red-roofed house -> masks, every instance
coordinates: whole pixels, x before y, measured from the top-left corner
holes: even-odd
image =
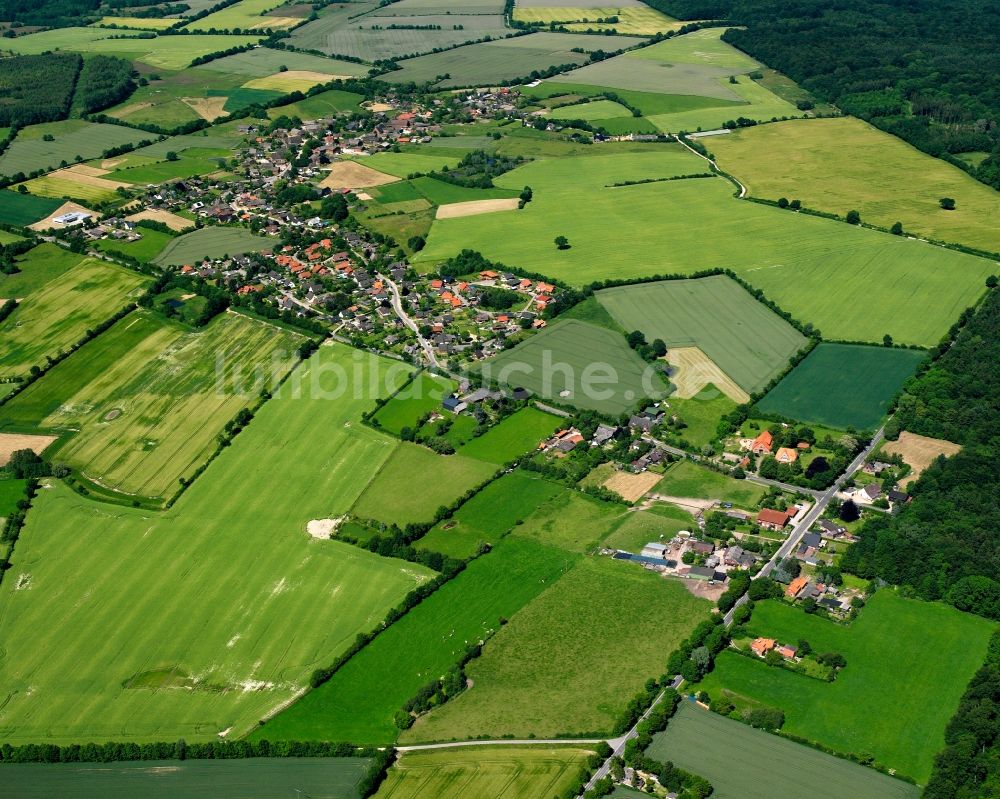
[[[764,638],[756,638],[751,644],[751,650],[757,655],[762,658],[766,656],[768,652],[774,649],[776,645],[776,641],[774,639]]]
[[[795,578],[790,582],[785,591],[786,596],[790,598],[795,598],[805,587],[808,583],[808,577],[801,575]]]
[[[789,520],[794,516],[794,511],[780,511],[766,508],[759,511],[757,518],[757,523],[763,528],[768,530],[777,531],[781,530],[787,525]]]
[[[773,437],[771,433],[765,430],[760,433],[754,440],[751,445],[751,452],[756,455],[767,454],[771,453],[773,445]]]

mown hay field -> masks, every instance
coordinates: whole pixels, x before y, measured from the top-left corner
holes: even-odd
[[[245,228],[229,227],[205,227],[175,238],[160,254],[155,260],[158,265],[165,266],[192,264],[198,262],[204,257],[217,258],[271,249],[278,241],[255,235]]]
[[[873,431],[886,414],[891,400],[927,354],[919,350],[827,343],[820,344],[756,405],[764,413],[781,415],[798,421],[819,423],[838,429],[853,428],[858,430]]]
[[[193,331],[148,311],[139,310],[118,322],[97,340],[90,342],[4,406],[3,423],[21,429],[35,428],[67,436],[59,449],[59,460],[79,469],[85,477],[118,492],[165,499],[176,491],[178,478],[191,476],[216,448],[216,436],[240,409],[254,403],[263,387],[272,389],[296,362],[295,350],[304,338],[233,313],[222,314],[201,330]]]
[[[774,783],[793,783],[808,795],[825,796],[834,784],[838,795],[848,795],[857,799],[916,799],[920,792],[918,787],[865,767],[698,708],[692,702],[683,701],[665,731],[655,736],[646,754],[659,761],[670,761],[679,767],[704,777],[712,783],[717,799],[771,799]]]
[[[634,408],[643,398],[663,396],[667,391],[667,385],[653,366],[643,361],[628,345],[623,336],[612,331],[573,319],[558,321],[514,347],[478,365],[487,381],[511,388],[523,387],[541,398],[583,409],[618,415]]]
[[[398,436],[405,426],[415,430],[420,417],[429,412],[434,411],[445,413],[440,403],[455,390],[455,382],[445,378],[423,371],[416,376],[412,382],[390,400],[372,417],[372,421],[381,428]]]
[[[757,300],[736,282],[725,276],[720,275],[693,280],[678,280],[606,289],[597,294],[598,299],[625,330],[642,330],[649,342],[659,337],[670,347],[697,346],[748,394],[760,390],[784,369],[791,357],[806,344],[806,338],[787,322]]]
[[[416,799],[433,796],[437,799],[464,799],[471,796],[484,797],[516,796],[520,799],[547,799],[561,795],[572,786],[591,751],[583,748],[560,747],[499,746],[406,753],[393,764],[385,781],[375,795],[376,799]]]
[[[898,342],[926,346],[936,343],[964,308],[975,303],[995,265],[985,259],[833,221],[738,200],[732,197],[732,185],[721,179],[692,179],[605,188],[615,182],[703,171],[703,161],[692,156],[673,165],[646,161],[648,154],[631,154],[540,159],[508,172],[494,182],[510,189],[531,185],[534,200],[517,213],[435,220],[425,248],[413,260],[431,265],[466,248],[480,250],[486,257],[582,285],[598,280],[633,278],[721,267],[730,268],[803,323],[811,323],[828,338],[879,342],[887,332]],[[551,243],[557,235],[566,235],[572,247],[560,251]]]
[[[655,493],[661,495],[732,503],[745,508],[754,508],[767,491],[759,485],[735,479],[712,470],[697,465],[688,460],[683,460],[670,467],[662,479],[655,488]]]
[[[500,628],[500,618],[510,618],[557,580],[576,560],[575,556],[527,541],[503,540],[490,553],[471,562],[467,569],[400,619],[352,659],[328,681],[253,733],[252,738],[272,740],[348,740],[359,743],[392,743],[400,733],[392,717],[424,685],[447,672],[469,647]]]
[[[886,442],[881,450],[889,455],[896,454],[900,455],[905,463],[911,467],[911,472],[900,481],[900,485],[904,486],[915,480],[940,456],[950,457],[956,454],[961,450],[961,446],[952,442],[942,439],[937,439],[912,433],[908,431],[902,431],[896,440]]]
[[[343,516],[395,447],[395,442],[359,423],[360,415],[374,397],[360,386],[380,385],[391,363],[337,345],[321,348],[257,414],[254,420],[170,509],[162,513],[95,503],[76,495],[60,481],[39,493],[17,548],[10,575],[0,587],[0,637],[24,644],[0,655],[0,677],[8,698],[0,713],[0,734],[9,742],[213,740],[224,731],[234,739],[250,731],[264,715],[301,693],[314,669],[327,665],[363,631],[372,630],[404,595],[431,575],[423,566],[379,556],[341,542],[310,538],[306,531],[308,521]]]
[[[924,784],[930,775],[933,758],[944,747],[944,732],[970,677],[981,666],[995,623],[941,604],[904,599],[891,589],[877,591],[851,626],[842,626],[773,600],[758,603],[748,626],[752,633],[787,642],[807,640],[816,652],[840,652],[848,664],[831,684],[777,668],[734,653],[724,652],[717,658],[715,669],[698,685],[714,699],[730,698],[738,707],[762,705],[781,708],[785,714],[784,731],[823,744],[841,753],[869,754],[879,763]],[[885,668],[890,663],[906,664],[906,668]]]
[[[742,130],[713,139],[709,144],[721,167],[737,176],[753,196],[776,200],[781,197],[800,200],[805,207],[843,215],[852,209],[858,210],[863,220],[888,228],[899,220],[906,232],[1000,253],[1000,231],[992,221],[1000,217],[1000,195],[961,170],[921,152],[897,138],[853,117],[792,121]],[[938,202],[944,196],[957,200],[954,211],[943,210]]]
[[[0,376],[24,375],[35,365],[43,367],[47,356],[54,357],[78,342],[88,330],[111,316],[132,301],[149,279],[136,273],[100,260],[85,258],[56,279],[51,280],[20,304],[0,326]]]
[[[418,720],[401,738],[406,741],[429,741],[461,739],[484,735],[494,738],[510,735],[519,738],[610,732],[626,704],[650,676],[662,673],[664,653],[672,651],[709,612],[710,603],[692,595],[684,586],[635,566],[604,558],[585,558],[509,621],[483,648],[483,654],[465,667],[473,687]],[[608,656],[615,651],[628,652],[628,657]]]

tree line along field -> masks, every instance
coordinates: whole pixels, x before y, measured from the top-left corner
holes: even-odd
[[[713,139],[709,144],[721,167],[737,176],[753,196],[776,200],[781,197],[800,199],[805,207],[843,215],[852,209],[859,211],[862,219],[889,229],[898,220],[907,232],[993,252],[1000,252],[1000,232],[988,221],[1000,215],[1000,198],[997,193],[957,168],[926,154],[854,117],[793,121],[741,130]],[[938,201],[945,196],[956,200],[955,211],[942,210]]]
[[[814,324],[826,338],[878,342],[888,333],[900,344],[934,345],[962,310],[975,302],[995,265],[985,259],[837,222],[734,199],[731,184],[719,178],[665,181],[610,188],[616,182],[703,171],[704,162],[689,154],[691,160],[650,172],[640,154],[539,159],[502,175],[494,183],[505,188],[533,187],[533,201],[518,213],[435,220],[425,247],[413,260],[430,266],[466,248],[480,250],[486,257],[580,285],[607,279],[624,279],[721,267],[730,268],[796,318]],[[552,241],[558,234],[568,237],[571,248],[558,251]]]
[[[758,602],[748,626],[753,634],[793,642],[805,638],[816,652],[840,652],[848,662],[832,684],[767,665],[731,652],[723,652],[716,660],[715,669],[696,687],[715,699],[728,699],[738,706],[773,706],[785,711],[783,731],[820,743],[842,753],[868,754],[881,764],[925,784],[935,755],[944,746],[944,730],[968,681],[983,661],[995,624],[980,617],[964,614],[944,604],[903,599],[891,589],[878,590],[851,626],[839,625],[778,601]],[[887,664],[906,664],[905,669],[887,668]]]
[[[857,799],[916,799],[920,792],[918,787],[847,760],[841,759],[696,707],[692,702],[683,701],[664,732],[657,734],[646,752],[648,756],[661,762],[670,761],[679,767],[707,778],[713,785],[713,796],[719,799],[771,799],[775,784],[793,784],[806,795],[825,796],[834,788],[837,795],[851,796]]]
[[[165,499],[176,491],[178,478],[191,476],[216,447],[216,436],[241,408],[254,403],[263,387],[271,390],[295,363],[295,351],[304,338],[233,313],[222,314],[202,330],[193,331],[176,322],[168,322],[154,312],[137,310],[61,363],[3,407],[3,425],[16,430],[44,430],[66,436],[52,456],[79,470],[86,478],[116,492]]]
[[[199,262],[204,258],[218,258],[271,249],[277,241],[253,234],[248,229],[236,227],[209,226],[184,234],[173,239],[153,261],[160,266],[177,266]]]
[[[414,799],[431,796],[441,799],[462,799],[469,796],[494,797],[518,797],[522,799],[546,799],[560,795],[571,787],[591,751],[576,747],[537,747],[520,746],[478,747],[405,753],[392,766],[385,781],[375,795],[376,799]]]
[[[874,430],[887,413],[890,402],[927,354],[921,350],[824,343],[820,344],[756,405],[760,411],[806,422],[819,423],[840,429]]]
[[[87,330],[112,316],[132,300],[149,281],[146,277],[109,263],[92,258],[78,257],[78,262],[61,274],[45,283],[20,302],[14,312],[0,324],[0,376],[24,376],[32,366],[44,366],[46,357],[55,357],[82,339]],[[35,257],[44,258],[44,252]]]
[[[719,275],[693,280],[680,280],[606,289],[595,296],[625,330],[642,330],[648,342],[660,337],[670,347],[697,346],[748,394],[758,391],[786,366],[791,357],[805,345],[807,339],[787,322],[758,301],[737,283],[727,277]]]
[[[290,783],[298,786],[303,793],[316,799],[357,799],[360,784],[370,761],[362,758],[261,758],[237,760],[202,760],[56,764],[5,764],[5,788],[23,799],[37,799],[70,793],[80,799],[105,799],[110,796],[142,796],[148,799],[191,799],[209,794],[220,799],[239,799],[248,795],[280,797]]]
[[[432,573],[419,565],[382,557],[343,543],[309,538],[307,521],[343,516],[394,448],[384,435],[358,423],[373,397],[352,391],[344,376],[356,374],[363,385],[380,385],[391,374],[389,362],[335,345],[324,347],[303,364],[172,508],[162,513],[99,504],[75,495],[61,481],[39,494],[20,538],[11,572],[0,588],[0,636],[23,644],[0,655],[0,676],[8,698],[0,712],[0,731],[6,741],[74,743],[82,741],[214,740],[223,731],[233,738],[246,734],[264,715],[303,690],[313,669],[327,665],[362,632],[378,626],[388,609]]]

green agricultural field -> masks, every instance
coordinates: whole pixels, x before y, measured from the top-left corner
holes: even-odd
[[[900,221],[907,232],[1000,253],[1000,232],[990,220],[1000,217],[1000,195],[961,170],[921,152],[906,143],[853,117],[839,118],[795,121],[747,129],[713,139],[709,145],[724,169],[738,176],[752,195],[775,200],[781,197],[800,199],[804,206],[842,215],[855,208],[864,220],[887,228]],[[941,210],[939,198],[948,196],[956,200],[956,210]]]
[[[698,347],[728,376],[749,393],[759,391],[786,367],[791,357],[806,344],[807,339],[787,322],[758,301],[737,283],[725,276],[720,275],[693,280],[678,280],[606,289],[595,295],[625,330],[641,329],[649,342],[659,337],[670,347]]]
[[[37,197],[3,189],[0,193],[0,217],[9,224],[20,226],[26,226],[44,218],[60,207],[62,201],[49,198]]]
[[[821,343],[756,405],[760,411],[806,422],[815,422],[841,429],[874,430],[887,413],[890,402],[926,355],[925,351],[870,346]]]
[[[691,514],[675,506],[665,504],[657,507],[657,512],[639,511],[630,513],[602,543],[606,547],[624,550],[638,554],[647,543],[655,541],[668,541],[681,531],[693,531],[697,529],[697,525]]]
[[[202,330],[194,331],[142,309],[124,318],[4,405],[3,424],[17,430],[36,430],[68,436],[58,448],[58,458],[104,488],[133,495],[167,498],[176,491],[178,478],[191,476],[216,448],[216,436],[240,409],[255,402],[262,387],[272,388],[293,367],[302,337],[232,313],[223,314]],[[216,373],[220,360],[225,374]]]
[[[717,657],[715,669],[698,686],[714,698],[729,697],[735,704],[756,703],[781,708],[786,715],[783,731],[819,742],[841,753],[868,753],[879,763],[925,784],[935,755],[944,747],[944,731],[972,674],[981,666],[995,623],[960,612],[943,604],[903,599],[889,588],[875,593],[852,626],[845,627],[776,601],[758,602],[749,626],[754,633],[786,641],[807,640],[815,652],[837,651],[845,656],[847,665],[832,684],[773,667],[727,651]],[[906,669],[886,668],[887,664],[906,664]]]
[[[24,186],[29,193],[35,196],[57,199],[71,199],[79,201],[87,205],[94,205],[115,199],[117,195],[114,188],[79,182],[65,173],[61,174],[51,173],[17,185]]]
[[[563,120],[575,120],[580,119],[590,122],[621,117],[631,117],[631,111],[621,104],[608,100],[594,100],[592,101],[554,108],[549,115],[552,119]]]
[[[8,478],[0,478],[0,518],[4,518],[12,514],[17,508],[17,503],[24,498],[24,490],[27,480]]]
[[[297,785],[303,796],[319,799],[357,799],[359,786],[370,761],[359,758],[256,758],[236,760],[201,760],[68,764],[5,764],[4,776],[7,789],[22,799],[47,799],[54,796],[71,795],[80,799],[107,799],[111,797],[141,796],[145,799],[198,799],[207,795],[222,799],[242,799],[247,796],[282,796],[291,784]]]
[[[685,94],[665,94],[657,92],[640,91],[619,87],[612,89],[604,86],[590,85],[579,83],[565,83],[547,80],[535,87],[521,87],[522,94],[529,97],[557,99],[561,96],[590,96],[601,95],[611,91],[632,105],[640,109],[644,116],[670,114],[726,106],[739,106],[741,101],[736,99],[729,100]]]
[[[25,254],[17,257],[15,261],[19,271],[12,275],[0,273],[0,298],[12,298],[23,299],[38,291],[47,284],[66,273],[84,260],[84,256],[72,252],[56,245],[43,242]]]
[[[488,480],[496,472],[497,466],[459,455],[439,455],[420,445],[402,442],[382,467],[351,510],[353,514],[389,524],[393,522],[402,526],[408,523],[432,521],[437,510],[452,503],[468,490]]]
[[[56,279],[51,280],[25,300],[0,326],[0,374],[6,376],[25,375],[31,366],[44,366],[46,357],[54,357],[78,342],[90,328],[110,317],[131,301],[150,280],[146,277],[103,261],[86,258]]]
[[[698,465],[686,459],[672,465],[654,489],[654,493],[667,496],[713,500],[732,503],[745,508],[753,508],[763,497],[766,492],[762,486],[745,481],[735,479]]]
[[[915,799],[920,795],[918,787],[849,761],[841,759],[696,707],[693,703],[684,701],[664,732],[656,735],[646,752],[648,756],[662,762],[670,761],[679,767],[707,778],[715,789],[712,795],[718,799],[772,799],[775,784],[794,784],[804,795],[827,796],[834,785],[837,795],[850,796],[856,799]]]
[[[418,152],[412,151],[396,153],[392,152],[383,152],[368,156],[351,159],[368,167],[387,174],[402,178],[417,173],[424,173],[446,169],[450,166],[456,166],[460,158],[438,154],[431,150]]]
[[[225,161],[232,155],[229,150],[217,148],[201,148],[193,147],[180,152],[176,160],[165,160],[151,164],[119,169],[107,175],[107,179],[142,185],[163,183],[167,181],[205,175],[220,171],[225,165]]]
[[[245,228],[216,226],[202,228],[175,238],[154,261],[158,265],[169,266],[195,263],[206,257],[211,258],[220,258],[227,255],[232,256],[249,252],[258,252],[271,249],[278,241],[255,235]]]
[[[524,387],[540,397],[580,408],[615,415],[632,410],[643,398],[664,396],[668,387],[654,367],[640,359],[621,335],[585,322],[569,319],[556,322],[515,347],[480,364],[482,375],[490,382],[510,387]]]
[[[483,189],[463,187],[425,176],[408,182],[418,194],[433,204],[437,205],[485,199],[498,199],[516,197],[521,192],[510,189],[496,188]],[[400,184],[390,184],[379,189],[380,195],[383,191]]]
[[[107,149],[126,144],[133,144],[146,139],[152,138],[151,134],[117,125],[95,123],[75,119],[30,126],[22,130],[0,158],[0,174],[11,175],[18,173],[27,174],[36,170],[57,168],[63,160],[70,164],[78,160],[86,160],[98,156]],[[53,135],[54,141],[43,141],[43,135]]]
[[[537,508],[566,489],[531,472],[517,470],[505,475],[491,483],[458,509],[454,516],[439,523],[416,543],[416,547],[458,558],[466,558],[474,555],[481,543],[495,544],[513,527],[534,513]]]
[[[174,236],[151,228],[140,227],[138,229],[142,236],[139,241],[129,242],[113,239],[104,239],[94,242],[94,246],[102,252],[111,253],[121,253],[135,258],[142,262],[151,262],[173,240]]]
[[[534,200],[517,214],[491,214],[435,221],[425,248],[413,260],[429,266],[470,247],[492,259],[581,285],[610,278],[632,278],[720,267],[730,268],[799,320],[812,324],[829,338],[880,342],[887,332],[899,343],[929,346],[937,342],[963,309],[975,303],[995,265],[987,260],[838,222],[733,199],[731,184],[721,179],[678,180],[606,189],[613,182],[704,171],[704,162],[689,153],[674,165],[650,163],[638,154],[542,159],[519,167],[494,180],[500,186],[511,189],[532,186]],[[557,250],[552,242],[558,234],[568,237],[571,249]]]
[[[187,29],[200,31],[241,29],[246,30],[283,29],[293,27],[303,22],[302,18],[274,16],[261,16],[283,4],[284,0],[240,0],[238,2],[186,25]]]
[[[392,717],[422,687],[445,672],[460,659],[466,647],[499,630],[501,617],[511,618],[574,565],[575,556],[526,541],[503,540],[491,552],[471,562],[467,569],[393,624],[339,670],[329,681],[311,692],[250,736],[254,739],[281,740],[345,740],[385,744],[393,742],[400,732]]]
[[[662,673],[665,653],[672,651],[708,613],[711,603],[693,596],[683,585],[637,567],[607,558],[586,558],[510,620],[484,647],[482,655],[465,666],[473,686],[450,702],[432,711],[401,736],[406,742],[463,739],[476,736],[548,737],[610,731],[629,699],[640,689],[648,678]],[[628,652],[628,657],[614,657],[615,652]]]
[[[625,522],[629,512],[622,505],[599,500],[577,491],[564,490],[538,505],[537,509],[512,531],[512,535],[521,538],[529,538],[545,545],[559,547],[568,551],[582,553],[592,553],[609,533]]]
[[[291,71],[307,71],[335,75],[366,76],[369,70],[367,65],[292,51],[282,51],[266,48],[257,48],[251,51],[231,55],[191,68],[195,73],[204,71],[238,75],[248,78],[266,77],[279,72],[283,66]]]
[[[500,465],[511,461],[535,449],[540,442],[562,426],[563,419],[532,407],[527,407],[519,410],[488,430],[485,434],[473,439],[459,450],[462,455]]]
[[[283,115],[296,116],[304,120],[311,120],[336,114],[360,110],[360,104],[364,99],[362,95],[340,90],[332,89],[309,97],[301,101],[287,105],[274,108],[268,110],[268,116],[273,119]]]
[[[469,797],[517,797],[521,799],[547,799],[561,795],[572,786],[591,751],[579,748],[560,747],[496,746],[405,753],[391,768],[385,781],[375,795],[376,799],[419,799],[426,796],[441,799],[465,799]]]
[[[649,121],[655,125],[660,131],[672,133],[719,129],[728,121],[743,117],[763,122],[767,122],[776,119],[789,119],[803,116],[803,112],[799,111],[795,105],[783,99],[761,84],[742,74],[736,80],[735,85],[726,80],[722,85],[739,97],[745,104],[737,106],[728,106],[654,115],[649,117]]]
[[[396,395],[372,417],[378,427],[399,436],[404,427],[415,429],[421,416],[430,411],[438,410],[443,412],[441,401],[455,390],[454,381],[426,372],[420,372],[413,382]]]
[[[4,230],[0,230],[0,246],[4,246],[24,240],[24,237],[14,233]]]
[[[392,451],[396,443],[358,421],[373,396],[350,386],[381,385],[392,363],[336,344],[322,348],[294,374],[173,507],[163,513],[99,504],[78,496],[58,481],[38,495],[16,550],[10,572],[0,588],[0,639],[23,642],[15,654],[9,647],[0,659],[0,677],[7,699],[0,714],[0,727],[5,741],[70,743],[83,741],[214,740],[223,730],[236,739],[305,688],[312,670],[328,664],[362,632],[377,627],[389,609],[431,573],[416,564],[384,558],[341,542],[311,538],[306,531],[308,521],[343,516]],[[14,590],[22,575],[30,589]]]

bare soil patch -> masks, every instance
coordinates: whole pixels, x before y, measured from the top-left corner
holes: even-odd
[[[912,472],[900,481],[900,485],[904,486],[916,480],[924,470],[928,468],[938,456],[943,455],[947,457],[953,456],[961,450],[961,446],[946,440],[933,438],[903,431],[897,440],[888,442],[883,447],[883,451],[889,454],[897,454],[901,456],[906,464],[912,468]]]
[[[57,217],[70,212],[79,212],[90,213],[94,219],[100,218],[100,214],[97,214],[89,209],[75,202],[67,201],[48,216],[41,220],[29,226],[30,229],[37,231],[43,231],[51,228],[58,227],[53,220]]]
[[[726,585],[719,583],[709,586],[708,581],[688,578],[689,579],[682,579],[681,583],[689,592],[695,596],[716,602],[726,590]]]
[[[448,204],[439,206],[436,213],[436,219],[442,219],[464,217],[502,211],[517,210],[519,203],[518,198],[507,198],[505,199],[496,199],[472,201]]]
[[[710,500],[688,497],[681,497],[668,495],[654,494],[648,498],[648,500],[665,502],[676,505],[693,514],[706,510],[716,505],[715,500]]]
[[[12,454],[17,450],[29,449],[40,455],[47,447],[57,440],[56,436],[21,434],[9,433],[0,433],[0,466],[6,466]]]
[[[398,182],[401,178],[381,172],[353,161],[340,161],[333,165],[328,176],[320,183],[321,187],[333,189],[369,187]]]
[[[370,102],[362,104],[365,108],[374,113],[386,112],[393,110],[392,106],[388,104],[379,102]]]
[[[647,493],[661,480],[663,476],[650,472],[644,472],[636,474],[624,471],[619,471],[614,474],[603,483],[603,487],[616,493],[629,502],[635,502]]]
[[[748,403],[751,397],[727,375],[698,347],[679,347],[668,349],[666,359],[675,370],[671,377],[671,381],[676,387],[675,396],[681,399],[689,399],[699,394],[707,384],[712,384],[728,397],[738,404]]]
[[[226,97],[209,97],[205,98],[179,98],[188,106],[204,119],[211,122],[220,117],[225,116],[224,106],[228,98]]]
[[[182,231],[194,227],[194,222],[183,217],[164,210],[157,210],[147,209],[126,217],[130,221],[135,221],[148,220],[160,222],[166,225],[173,230],[178,231]]]
[[[311,537],[322,540],[329,540],[344,518],[342,517],[332,519],[318,519],[310,520],[307,524],[307,531]]]

